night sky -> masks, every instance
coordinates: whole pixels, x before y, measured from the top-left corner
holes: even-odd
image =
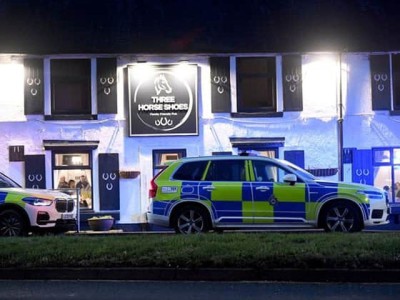
[[[334,51],[377,51],[400,50],[400,1],[392,0],[295,0],[278,1],[268,0],[111,0],[105,1],[91,0],[0,0],[0,52],[36,53],[40,54],[57,53],[148,53],[271,52]]]

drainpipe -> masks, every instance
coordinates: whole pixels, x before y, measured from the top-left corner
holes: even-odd
[[[338,116],[337,124],[338,136],[338,177],[340,181],[344,181],[343,170],[343,109],[342,88],[342,54],[340,51],[339,56],[339,83]]]

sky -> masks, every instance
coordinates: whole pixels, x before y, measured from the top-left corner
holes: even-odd
[[[348,51],[383,51],[400,49],[400,1],[389,0],[218,0],[58,0],[0,0],[0,52],[59,53],[113,53],[144,52],[148,53],[217,52],[287,52],[333,50]]]

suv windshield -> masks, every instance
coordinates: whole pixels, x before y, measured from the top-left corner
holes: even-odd
[[[18,187],[22,187],[21,186],[10,178],[5,175],[2,173],[0,173],[0,188]]]
[[[294,173],[296,173],[303,177],[304,178],[310,180],[316,180],[316,177],[310,173],[296,165],[291,163],[291,162],[284,160],[279,160],[280,162],[291,169],[295,171]]]

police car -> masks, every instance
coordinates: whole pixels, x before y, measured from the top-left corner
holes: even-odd
[[[75,200],[65,193],[50,190],[30,189],[23,189],[15,182],[4,174],[0,173],[0,236],[21,236],[26,235],[30,232],[63,232],[74,229],[76,225],[76,209]]]
[[[301,168],[287,161],[257,156],[211,156],[213,157],[183,158],[172,163],[153,178],[150,184],[149,196],[151,202],[147,216],[149,223],[172,228],[178,233],[186,234],[236,228],[247,229],[265,227],[299,227],[322,228],[326,231],[357,232],[367,226],[388,224],[389,207],[386,192],[372,186],[320,180]]]

